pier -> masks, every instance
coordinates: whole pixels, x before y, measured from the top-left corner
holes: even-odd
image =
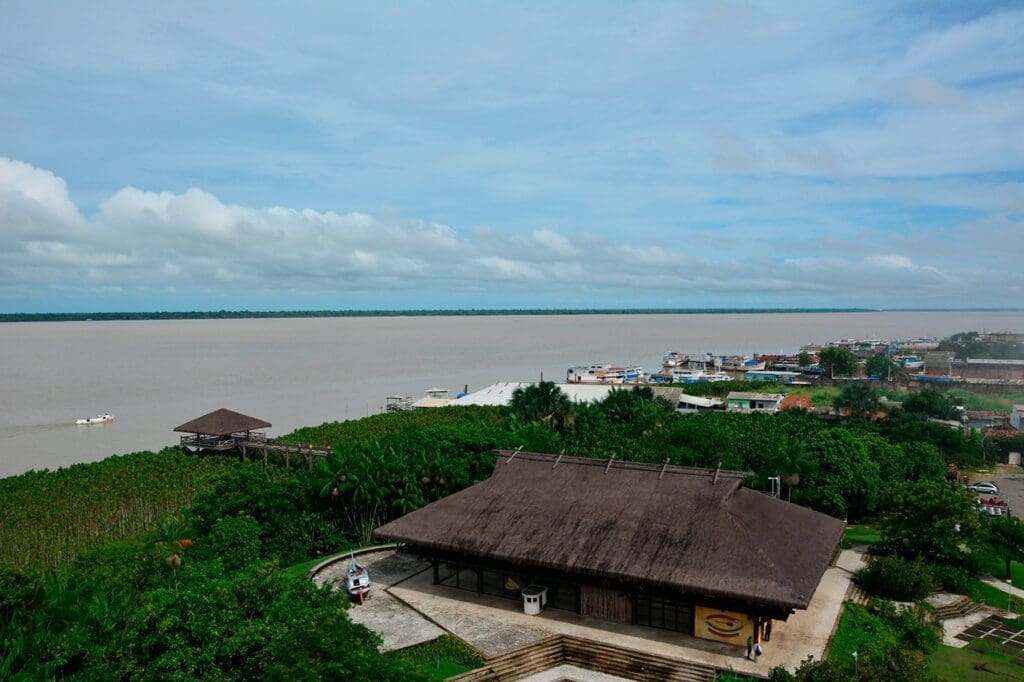
[[[223,452],[238,449],[246,459],[251,451],[262,454],[263,464],[267,465],[270,453],[278,453],[288,467],[293,456],[302,457],[310,470],[316,458],[326,458],[334,452],[330,449],[315,448],[307,444],[294,444],[268,439],[266,434],[255,430],[270,427],[271,423],[226,409],[220,409],[176,427],[174,431],[182,433],[179,444],[185,449]]]

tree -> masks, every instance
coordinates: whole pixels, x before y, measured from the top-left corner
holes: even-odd
[[[846,349],[838,347],[825,347],[819,353],[819,366],[824,374],[831,376],[853,376],[857,375],[859,367],[859,362],[856,356],[850,351]]]
[[[844,386],[840,394],[833,402],[834,407],[847,410],[851,417],[862,418],[867,418],[879,409],[880,404],[877,392],[867,384],[858,382]]]
[[[1011,561],[1024,561],[1024,524],[1017,518],[1006,516],[989,517],[985,527],[985,543],[1005,561],[1006,572],[1005,577],[1008,579],[1012,578],[1011,567]]]
[[[557,429],[561,429],[572,422],[573,406],[569,399],[554,382],[542,381],[536,384],[518,388],[514,391],[510,402],[509,409],[513,416],[525,422],[540,421]]]
[[[902,408],[907,412],[921,414],[940,419],[955,419],[959,414],[955,401],[950,397],[935,389],[925,389],[919,392],[910,394],[902,403]]]
[[[898,372],[899,366],[893,360],[883,353],[877,353],[867,360],[865,367],[866,374],[884,380],[892,380],[892,376]]]
[[[887,505],[890,512],[881,522],[880,530],[884,543],[897,553],[908,558],[920,557],[941,563],[962,564],[970,557],[972,550],[979,543],[980,517],[974,497],[957,484],[943,481],[919,481],[895,486],[889,491]]]
[[[843,428],[834,428],[814,434],[801,446],[813,461],[812,469],[802,480],[799,489],[793,494],[796,501],[839,518],[857,518],[876,509],[881,486],[881,482],[878,464],[871,459],[864,445],[853,432]]]
[[[805,351],[801,351],[798,356],[798,367],[805,368],[811,366],[813,363],[813,359],[811,355]]]

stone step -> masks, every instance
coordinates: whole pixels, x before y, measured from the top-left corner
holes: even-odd
[[[974,602],[968,597],[965,596],[950,604],[944,605],[935,609],[936,618],[940,620],[945,620],[967,616],[979,610],[983,606]]]
[[[716,669],[712,666],[675,659],[566,635],[556,635],[530,645],[490,658],[482,668],[448,679],[452,682],[475,682],[485,680],[501,682],[518,680],[563,664],[601,672],[643,682],[708,682],[715,677]]]

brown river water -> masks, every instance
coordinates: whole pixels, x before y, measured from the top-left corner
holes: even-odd
[[[0,323],[0,477],[101,459],[109,455],[158,448],[177,442],[174,426],[223,406],[272,422],[271,436],[282,435],[298,427],[381,412],[387,395],[423,396],[426,389],[436,386],[450,389],[452,397],[467,384],[472,391],[498,381],[564,379],[568,366],[604,362],[638,364],[654,371],[666,351],[733,353],[794,352],[803,344],[841,338],[898,338],[941,336],[973,329],[1024,331],[1024,312],[954,312],[802,313],[336,318]],[[76,427],[75,419],[107,412],[115,414],[114,423]]]

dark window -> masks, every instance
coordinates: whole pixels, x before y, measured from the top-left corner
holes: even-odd
[[[558,581],[554,583],[549,589],[548,600],[548,606],[559,609],[575,612],[579,613],[579,590],[578,586],[572,583]]]
[[[458,586],[460,589],[477,592],[479,583],[478,574],[475,568],[468,567],[460,565],[458,572]]]
[[[440,562],[438,572],[439,584],[452,587],[457,587],[457,565],[446,562]]]
[[[691,621],[692,610],[689,604],[639,594],[635,599],[634,620],[636,624],[672,630],[692,634]]]
[[[503,575],[500,571],[486,570],[482,571],[483,586],[482,590],[484,594],[501,597],[503,596]]]

